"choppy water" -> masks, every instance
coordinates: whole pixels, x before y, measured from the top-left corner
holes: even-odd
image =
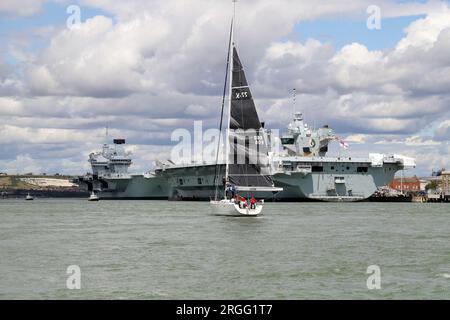
[[[255,218],[236,218],[211,215],[208,203],[190,203],[158,201],[104,201],[93,203],[82,200],[37,200],[30,202],[19,200],[0,200],[0,299],[96,299],[376,299],[450,299],[450,204],[368,203],[334,204],[325,203],[265,204],[263,217]],[[78,265],[81,269],[81,290],[66,289],[66,270],[69,265]],[[366,285],[368,265],[378,265],[381,270],[381,290],[368,290]]]

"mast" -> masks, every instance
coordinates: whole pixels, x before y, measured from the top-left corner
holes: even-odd
[[[234,62],[233,64],[234,44],[234,24],[236,12],[236,4],[237,0],[233,0],[233,14],[231,26],[231,32],[229,52],[229,71],[228,69],[229,75],[229,90],[228,113],[228,123],[226,131],[226,159],[225,176],[224,199],[226,196],[226,186],[228,181],[229,171],[229,163],[230,143],[229,138],[231,118],[232,94],[233,72],[233,68]]]
[[[220,124],[218,144],[217,148],[216,157],[216,164],[214,177],[215,193],[214,200],[217,201],[218,191],[219,186],[218,177],[218,173],[220,172],[219,157],[220,152],[222,148],[221,147],[221,141],[222,135],[223,123],[225,104],[226,93],[228,77],[228,72],[230,61],[230,52],[231,36],[232,22],[231,22],[229,39],[228,48],[227,58],[227,62],[225,70],[225,76],[223,92],[222,97]]]

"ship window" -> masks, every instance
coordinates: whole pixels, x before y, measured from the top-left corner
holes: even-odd
[[[350,167],[347,166],[346,169],[349,170],[350,170]]]
[[[368,168],[366,167],[358,167],[357,170],[357,172],[361,173],[362,172],[367,173],[368,172]]]
[[[334,170],[336,168],[333,166],[331,166],[331,170]]]
[[[282,136],[281,141],[283,145],[286,144],[293,144],[295,143],[295,139],[290,137],[283,137]]]
[[[179,184],[182,185],[183,185],[183,179],[179,179]]]
[[[321,166],[312,166],[312,172],[323,172],[323,167]]]
[[[198,184],[202,184],[202,178],[198,178]]]

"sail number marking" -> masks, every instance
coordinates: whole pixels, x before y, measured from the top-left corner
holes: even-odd
[[[236,99],[239,99],[248,98],[248,93],[247,91],[243,91],[241,92],[236,92]]]
[[[264,141],[262,136],[254,136],[255,143],[256,145],[260,145],[264,144]]]

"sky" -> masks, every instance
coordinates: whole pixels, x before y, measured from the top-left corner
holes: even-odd
[[[89,171],[88,155],[113,138],[125,138],[134,160],[132,172],[143,172],[150,169],[154,161],[168,159],[172,148],[171,133],[178,128],[193,130],[194,121],[202,121],[205,128],[218,128],[232,6],[230,0],[131,0],[127,1],[99,0],[1,0],[0,5],[0,172],[14,173],[35,172],[81,174]],[[398,154],[416,158],[417,168],[405,174],[427,176],[433,170],[450,167],[450,1],[419,1],[355,0],[338,1],[268,0],[240,0],[237,5],[236,44],[247,74],[260,117],[269,127],[284,130],[293,115],[292,88],[297,92],[295,110],[303,112],[306,121],[315,127],[327,124],[350,144],[349,150],[341,150],[336,142],[331,146],[330,154],[361,156],[371,153]],[[374,6],[380,10],[380,28],[370,28]],[[79,9],[80,21],[74,20],[73,6]]]

